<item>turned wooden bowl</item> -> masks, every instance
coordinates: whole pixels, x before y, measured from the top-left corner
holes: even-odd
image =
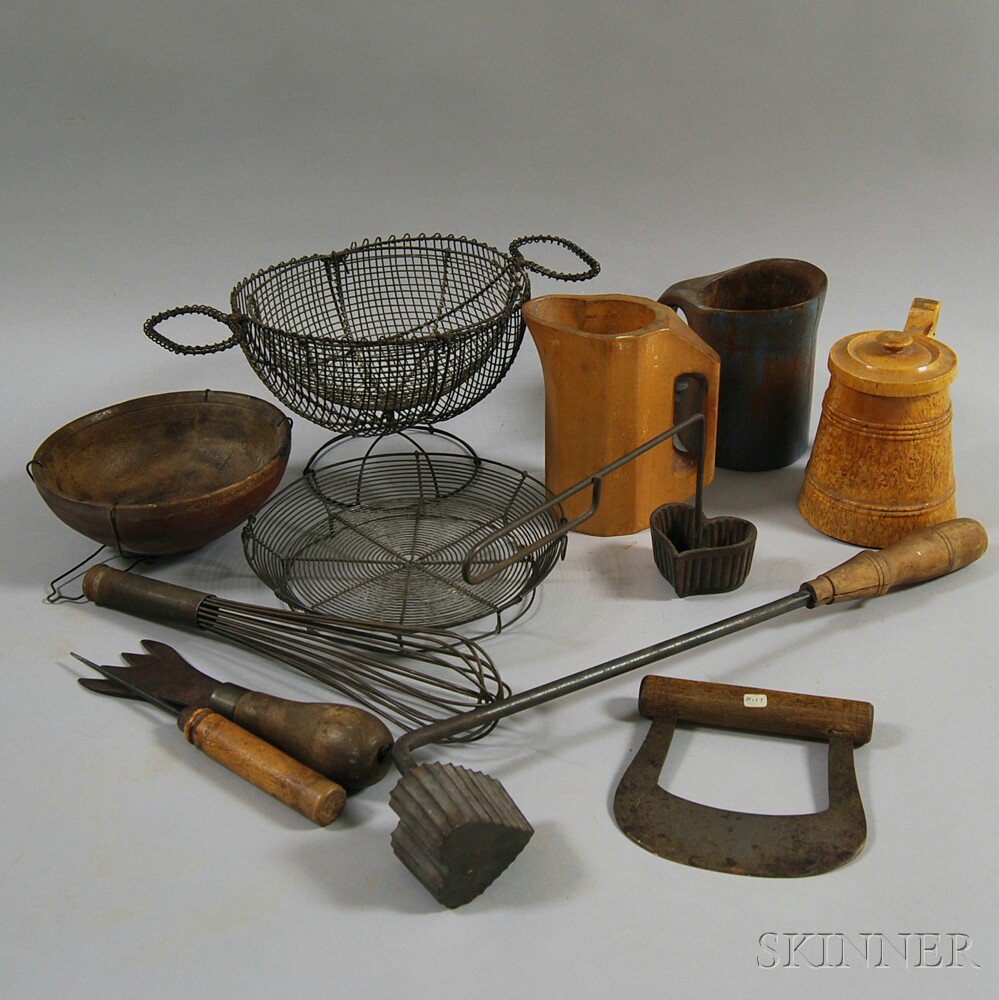
[[[271,495],[283,476],[289,455],[291,420],[272,404],[258,398],[237,393],[206,390],[168,393],[131,400],[82,416],[54,432],[39,447],[27,468],[47,506],[66,524],[95,541],[134,555],[176,554],[197,549],[239,525]]]

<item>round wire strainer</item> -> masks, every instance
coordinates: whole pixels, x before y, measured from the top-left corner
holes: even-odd
[[[527,547],[542,545],[477,586],[463,579],[463,566],[470,550],[497,529],[530,514],[550,497],[544,484],[525,472],[481,458],[451,434],[437,431],[434,436],[462,444],[463,453],[431,452],[422,447],[400,453],[368,454],[315,469],[312,458],[303,476],[278,493],[246,523],[243,533],[244,552],[251,567],[281,600],[293,607],[366,620],[378,620],[408,627],[454,627],[489,617],[495,622],[488,631],[498,631],[527,611],[534,591],[565,551],[564,537],[545,542],[562,521],[560,508],[530,517],[511,534],[476,554],[485,565],[492,565]]]

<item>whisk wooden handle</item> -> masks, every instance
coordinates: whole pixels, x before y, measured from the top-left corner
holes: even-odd
[[[342,787],[210,709],[189,707],[181,711],[177,723],[187,740],[215,761],[297,811],[306,818],[321,826],[329,825],[341,814],[347,795]]]
[[[156,621],[196,626],[198,608],[210,594],[131,573],[117,570],[105,565],[97,565],[88,570],[83,579],[82,589],[86,597],[94,603]]]
[[[871,739],[874,708],[868,702],[650,675],[642,681],[639,700],[640,713],[652,719],[671,712],[681,721],[727,728],[825,740],[834,732],[848,734],[856,745],[867,743]]]
[[[813,606],[880,596],[897,586],[933,579],[961,569],[978,559],[987,549],[988,537],[984,527],[973,519],[959,518],[916,531],[879,551],[866,550],[802,586],[814,596]]]

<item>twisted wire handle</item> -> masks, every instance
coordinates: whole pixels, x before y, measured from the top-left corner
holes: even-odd
[[[191,355],[204,355],[224,351],[238,344],[243,339],[243,329],[240,316],[226,314],[215,308],[203,305],[186,305],[159,313],[147,319],[143,326],[143,331],[149,339],[173,353]],[[225,340],[215,344],[201,345],[182,345],[171,340],[157,330],[157,325],[166,320],[181,315],[204,315],[228,327],[232,335]]]
[[[569,281],[582,281],[591,279],[600,273],[600,265],[592,255],[573,242],[561,237],[550,235],[537,235],[518,238],[510,243],[509,252],[518,265],[539,274],[556,280]],[[525,257],[520,250],[524,245],[538,243],[546,243],[561,246],[569,251],[587,265],[587,271],[573,273],[555,271]]]

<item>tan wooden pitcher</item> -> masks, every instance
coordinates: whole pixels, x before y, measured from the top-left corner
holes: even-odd
[[[523,316],[536,344],[543,369],[545,385],[546,486],[557,494],[668,429],[695,408],[705,413],[705,484],[713,478],[719,379],[719,357],[671,309],[647,298],[625,295],[548,295],[529,300],[523,307]],[[598,512],[577,530],[587,534],[606,536],[630,534],[648,527],[650,513],[663,503],[684,501],[695,492],[697,462],[671,439],[610,474],[604,482]],[[565,503],[565,515],[571,520],[590,506],[589,490]]]
[[[956,517],[951,434],[952,410],[948,387],[957,374],[956,353],[935,338],[939,301],[917,298],[913,302],[904,331],[870,331],[843,337],[831,348],[828,365],[832,377],[822,405],[822,414],[798,502],[800,512],[811,525],[834,538],[868,547],[884,547],[917,529]]]

